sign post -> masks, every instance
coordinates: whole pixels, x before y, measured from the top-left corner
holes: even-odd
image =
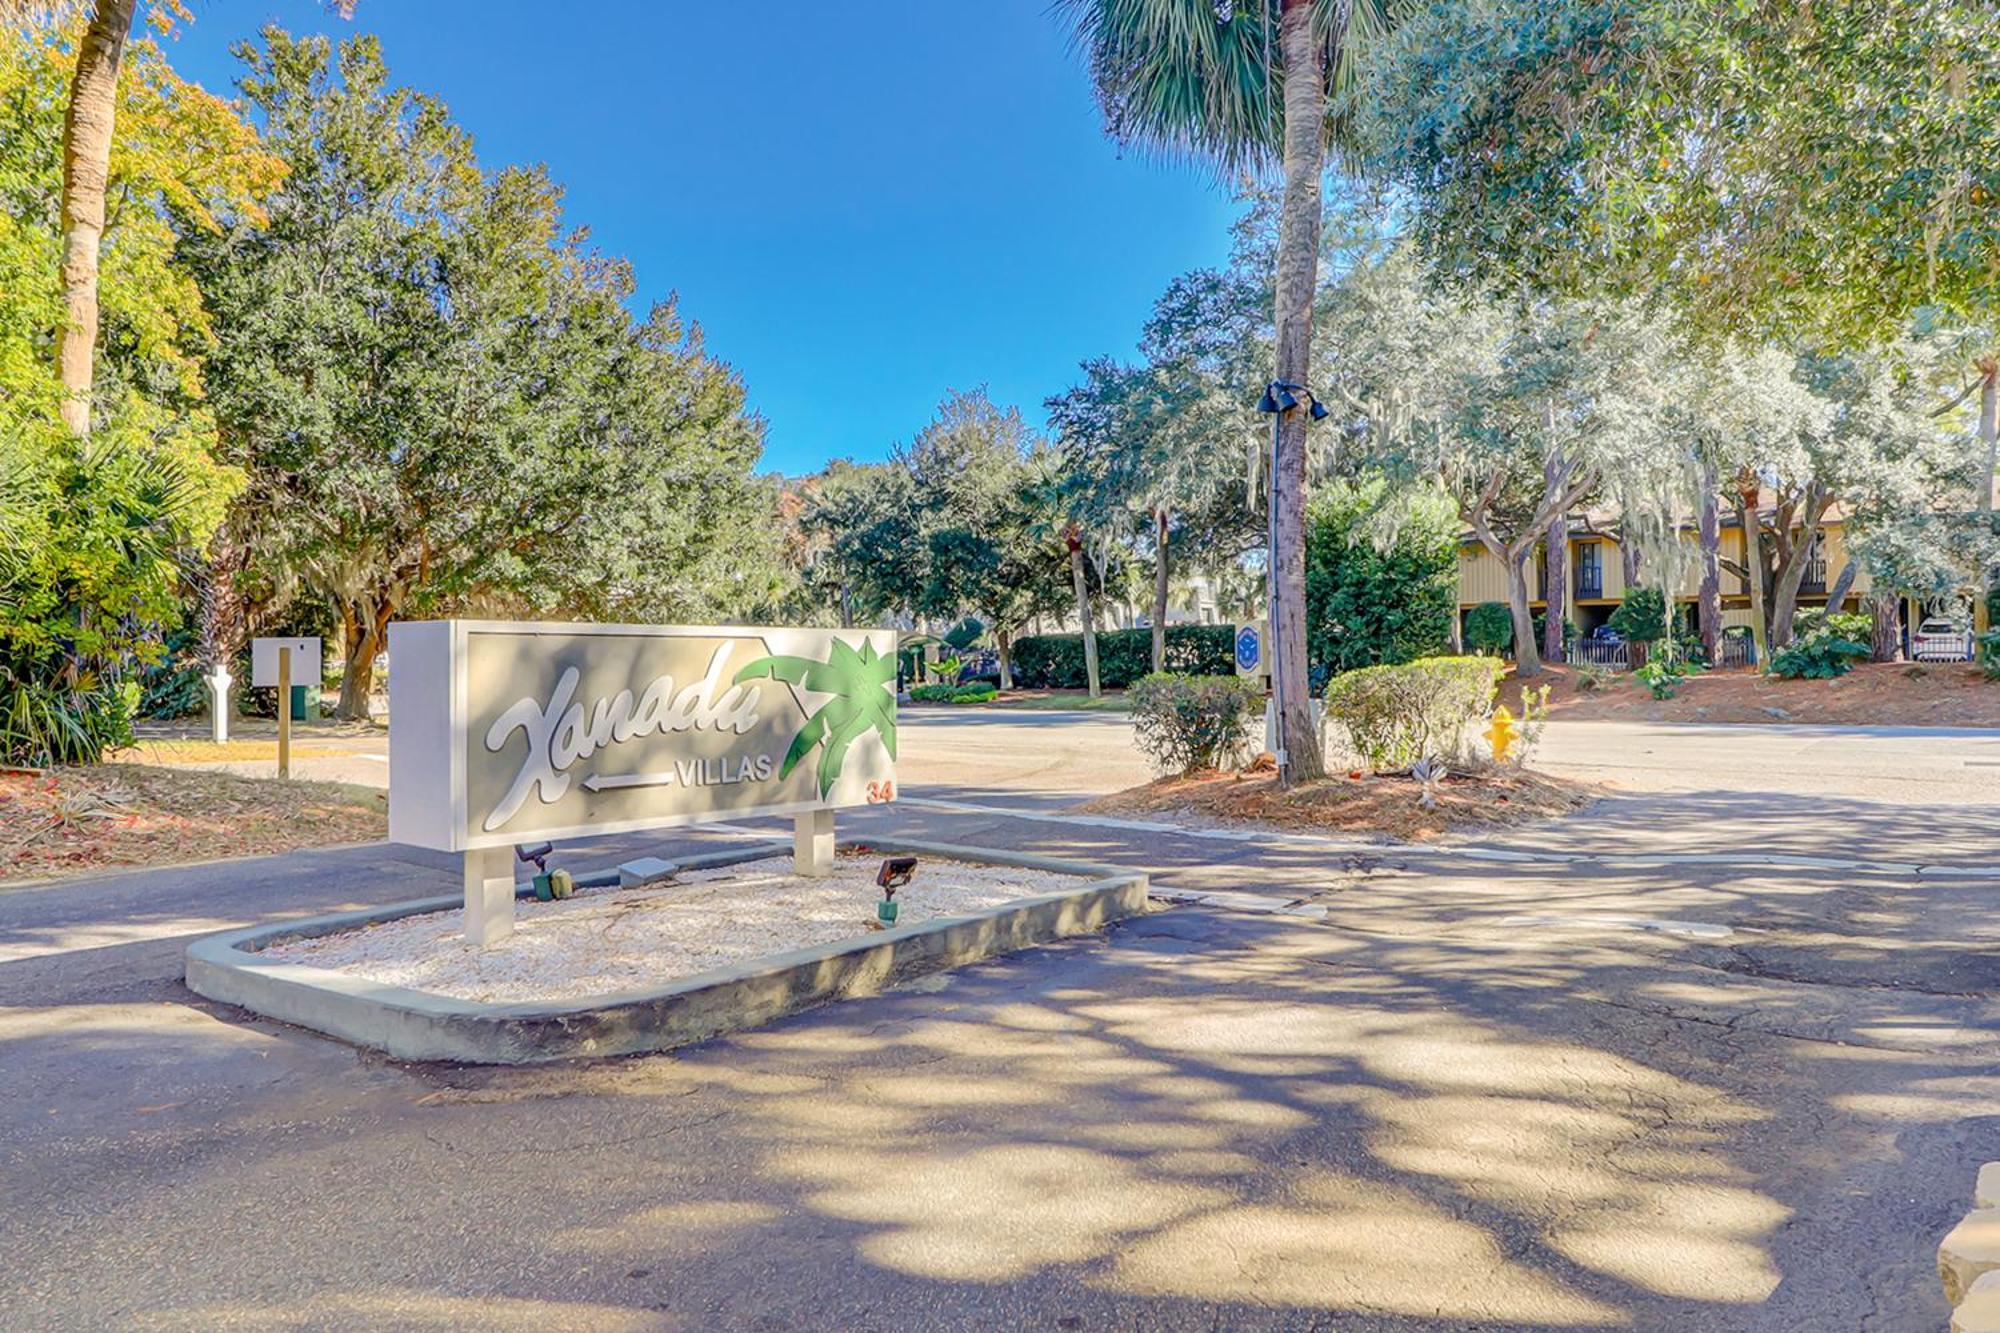
[[[1234,661],[1238,675],[1253,679],[1270,694],[1266,703],[1265,749],[1275,754],[1278,747],[1279,725],[1276,713],[1268,635],[1266,622],[1244,622],[1237,626],[1233,648]]]
[[[835,809],[894,800],[896,642],[894,631],[433,621],[390,626],[390,840],[464,855],[465,937],[478,946],[504,939],[513,927],[513,845],[763,815],[793,816],[795,869],[804,876],[832,872]]]
[[[289,779],[292,650],[288,645],[278,649],[278,670],[277,687],[279,700],[278,715],[278,778]]]
[[[280,778],[289,778],[291,689],[294,677],[316,687],[322,676],[321,641],[318,637],[283,638],[264,637],[252,641],[252,687],[275,687],[278,692],[278,774]]]
[[[228,741],[228,694],[233,678],[225,662],[218,660],[212,672],[206,679],[211,693],[212,707],[212,733],[214,743],[221,745]]]

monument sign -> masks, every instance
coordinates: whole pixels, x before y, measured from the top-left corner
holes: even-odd
[[[512,929],[513,845],[761,815],[793,815],[800,873],[824,874],[832,867],[834,809],[894,799],[895,639],[894,631],[439,621],[390,626],[390,840],[466,854],[467,936],[485,944]]]

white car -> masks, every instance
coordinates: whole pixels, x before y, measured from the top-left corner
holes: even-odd
[[[1921,622],[1911,637],[1911,659],[1920,662],[1955,662],[1971,660],[1973,653],[1973,641],[1971,633],[1961,629],[1951,621],[1941,618],[1928,618]]]

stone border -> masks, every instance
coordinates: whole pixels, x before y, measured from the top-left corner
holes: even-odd
[[[194,942],[186,949],[185,984],[199,995],[409,1060],[523,1064],[671,1049],[841,999],[870,995],[909,979],[1100,928],[1147,910],[1147,876],[1100,865],[923,841],[872,838],[842,845],[887,853],[898,852],[1091,877],[1083,887],[724,967],[649,990],[608,994],[581,1001],[492,1004],[369,982],[330,970],[257,959],[258,951],[273,945],[463,905],[459,896],[439,897],[228,932]],[[697,870],[790,854],[789,843],[761,843],[745,848],[679,859],[684,868]]]

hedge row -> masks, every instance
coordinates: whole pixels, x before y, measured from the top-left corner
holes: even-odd
[[[937,703],[970,704],[988,702],[998,697],[998,690],[984,680],[962,684],[926,684],[911,686],[908,692],[912,703]]]
[[[1011,661],[1015,683],[1024,688],[1087,688],[1087,682],[1081,634],[1058,634],[1025,637],[1012,644]],[[1179,625],[1166,628],[1165,666],[1168,673],[1203,676],[1234,674],[1234,627],[1230,625]],[[1146,629],[1101,631],[1096,635],[1101,686],[1122,689],[1151,673],[1152,630]]]

